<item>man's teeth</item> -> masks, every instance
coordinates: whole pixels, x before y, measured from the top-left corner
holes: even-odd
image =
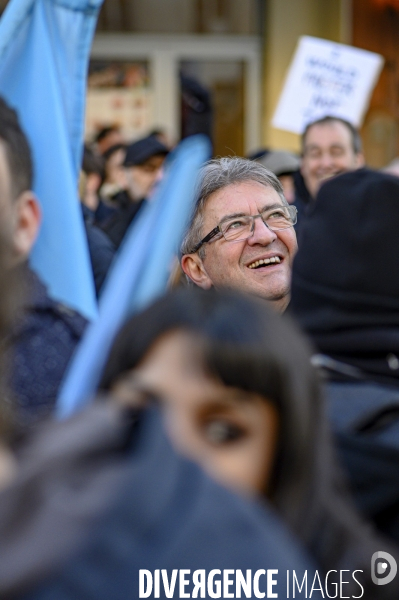
[[[259,260],[252,263],[248,266],[251,270],[252,269],[256,268],[262,265],[267,265],[281,262],[280,257],[277,256],[269,258]]]

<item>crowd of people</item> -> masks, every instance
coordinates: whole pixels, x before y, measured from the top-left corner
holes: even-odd
[[[205,585],[199,577],[168,592],[159,588],[139,593],[139,570],[169,578],[174,570],[247,572],[245,597],[282,597],[398,599],[399,587],[395,566],[399,558],[399,359],[399,282],[394,265],[399,215],[399,177],[366,168],[359,134],[349,122],[329,116],[309,124],[303,134],[301,158],[287,152],[259,151],[249,158],[225,157],[208,160],[199,173],[193,210],[180,250],[178,273],[166,294],[127,321],[115,339],[93,404],[72,418],[57,423],[53,410],[66,367],[88,323],[77,312],[50,298],[45,287],[29,265],[29,256],[40,229],[40,208],[32,189],[33,170],[29,144],[14,110],[0,100],[0,269],[3,285],[0,294],[1,379],[0,424],[0,598],[42,600],[123,600],[141,597],[242,597],[220,592],[222,582]],[[128,144],[117,128],[106,128],[84,149],[79,193],[98,298],[126,233],[161,180],[169,147],[158,131]],[[257,571],[283,573],[267,591],[247,574]],[[303,583],[296,586],[285,573],[296,572]]]

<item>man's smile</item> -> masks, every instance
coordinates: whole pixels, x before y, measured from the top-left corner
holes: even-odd
[[[283,258],[275,254],[269,257],[263,258],[258,259],[252,262],[248,265],[247,265],[249,269],[260,269],[258,268],[273,266],[281,263],[283,259]]]

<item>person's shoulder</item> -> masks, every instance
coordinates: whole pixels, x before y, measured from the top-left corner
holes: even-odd
[[[72,308],[60,302],[54,302],[51,309],[55,317],[60,321],[76,336],[80,338],[87,324],[87,320],[78,312]]]
[[[34,328],[43,327],[43,332],[51,333],[47,327],[58,324],[58,329],[66,331],[74,338],[79,339],[84,331],[87,321],[78,311],[67,305],[51,297],[48,292],[46,287],[37,274],[30,270],[28,271],[28,284],[26,290],[26,296],[24,304],[24,313],[19,325],[19,329]]]

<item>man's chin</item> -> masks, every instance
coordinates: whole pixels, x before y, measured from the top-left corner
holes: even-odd
[[[265,290],[258,289],[248,292],[268,302],[272,308],[276,310],[281,313],[284,312],[288,305],[290,300],[290,294],[289,290],[285,289],[278,290],[266,293]]]

